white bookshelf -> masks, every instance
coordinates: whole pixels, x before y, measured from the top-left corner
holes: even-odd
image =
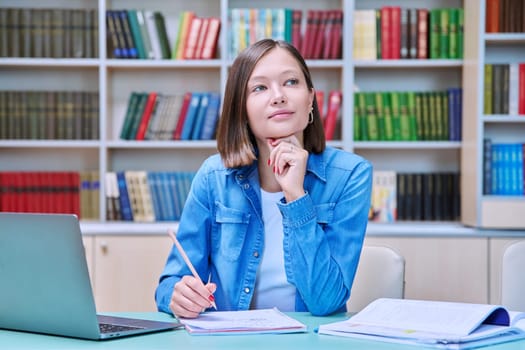
[[[100,107],[100,139],[92,141],[42,141],[0,140],[0,171],[15,170],[98,170],[101,180],[107,171],[142,169],[150,171],[195,171],[206,157],[216,152],[215,141],[123,141],[118,138],[130,93],[136,90],[183,94],[187,91],[212,90],[223,92],[231,60],[226,56],[228,8],[245,7],[281,7],[323,9],[340,8],[344,10],[343,45],[343,60],[308,60],[316,88],[322,90],[341,89],[344,94],[340,140],[330,141],[330,145],[363,155],[372,162],[376,170],[387,170],[423,172],[446,171],[461,171],[463,179],[463,223],[472,226],[484,226],[482,215],[484,207],[495,201],[504,207],[509,203],[502,199],[484,198],[480,191],[481,158],[480,149],[482,134],[492,124],[508,124],[511,129],[517,127],[525,132],[525,123],[517,116],[507,116],[502,120],[480,115],[482,76],[480,72],[485,54],[485,46],[495,42],[497,47],[523,47],[525,39],[524,35],[484,35],[482,26],[484,5],[476,0],[401,0],[394,2],[404,7],[465,7],[465,53],[469,60],[389,60],[367,61],[352,59],[353,9],[372,9],[393,3],[387,0],[254,0],[213,0],[175,1],[153,0],[146,3],[138,0],[4,0],[1,7],[36,7],[97,8],[99,12],[99,59],[81,59],[0,58],[0,88],[4,90],[49,90],[70,89],[98,91]],[[464,130],[475,129],[476,135],[470,135],[468,130],[465,142],[354,142],[353,137],[353,96],[355,85],[363,91],[426,90],[462,86],[467,91],[464,95]],[[178,25],[178,14],[185,10],[193,10],[200,16],[218,16],[222,19],[221,32],[218,45],[219,58],[210,60],[131,60],[106,58],[105,30],[105,10],[123,8],[147,8],[161,11],[165,17],[170,44],[174,43]],[[111,223],[112,229],[129,232],[131,227],[145,233],[157,231],[158,226],[139,223]],[[372,232],[383,232],[404,230],[413,231],[420,224],[410,222],[376,226]],[[461,224],[437,223],[430,225],[435,229],[442,227],[447,232],[464,232]],[[96,224],[107,225],[105,216],[104,181],[101,181],[100,220]],[[525,201],[515,198],[508,208],[525,211]]]

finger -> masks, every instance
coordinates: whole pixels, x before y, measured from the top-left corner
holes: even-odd
[[[195,317],[202,311],[211,306],[211,304],[209,300],[194,289],[194,280],[197,280],[192,276],[184,276],[183,279],[175,284],[171,300],[170,307],[176,316],[191,317]],[[201,287],[206,291],[204,295],[209,295],[210,293],[207,288],[203,287],[201,283],[200,289]]]

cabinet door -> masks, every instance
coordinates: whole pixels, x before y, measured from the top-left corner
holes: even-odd
[[[172,246],[168,236],[139,235],[101,235],[95,237],[95,264],[94,277],[96,289],[95,296],[97,311],[102,312],[113,311],[117,312],[126,311],[156,311],[156,306],[154,300],[154,292],[161,272],[163,268],[168,254]]]
[[[405,298],[466,302],[481,303],[488,303],[488,239],[484,238],[399,237],[398,237],[367,237],[365,241],[366,245],[385,245],[397,250],[405,259]]]

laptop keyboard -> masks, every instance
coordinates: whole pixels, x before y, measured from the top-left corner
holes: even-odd
[[[99,328],[101,333],[110,333],[127,331],[130,330],[141,329],[144,327],[136,327],[132,326],[120,325],[104,323],[99,323]]]

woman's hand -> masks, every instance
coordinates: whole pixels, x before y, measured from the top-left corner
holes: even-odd
[[[308,156],[308,152],[301,145],[296,137],[293,135],[285,138],[275,139],[269,139],[268,144],[270,148],[270,156],[267,164],[272,168],[277,181],[281,187],[287,202],[290,202],[304,196],[304,180]]]
[[[185,275],[180,281],[176,283],[171,297],[171,301],[169,306],[174,315],[178,317],[189,318],[195,318],[203,311],[212,306],[211,302],[214,300],[213,295],[216,289],[216,284],[208,282],[205,286],[197,279],[191,275]]]

